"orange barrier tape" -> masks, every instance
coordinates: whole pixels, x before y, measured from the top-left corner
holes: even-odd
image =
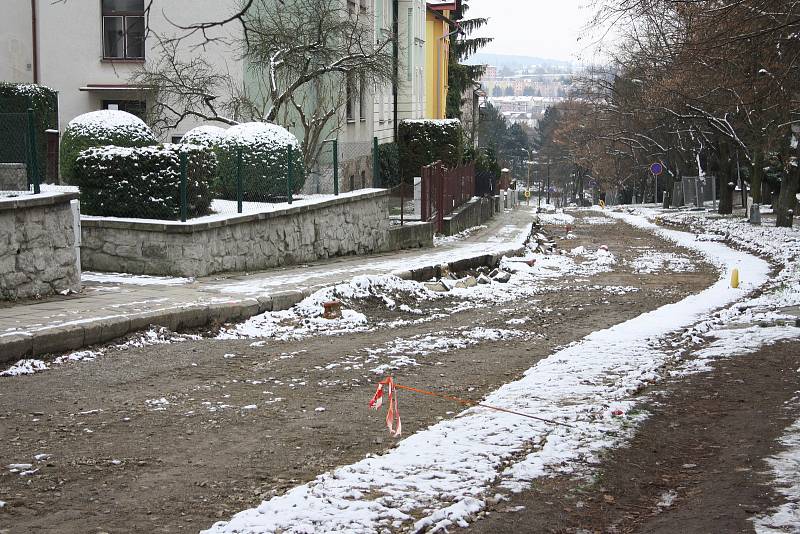
[[[383,393],[384,385],[387,386],[387,410],[386,423],[390,433],[394,437],[398,437],[401,435],[402,427],[399,410],[397,403],[397,395],[395,389],[396,387],[391,377],[388,377],[378,384],[376,392],[369,404],[370,408],[377,410],[382,406],[383,400]]]
[[[386,421],[390,432],[395,437],[399,437],[401,429],[400,415],[397,405],[397,389],[402,389],[421,394],[435,397],[459,403],[468,406],[476,406],[520,416],[551,424],[574,428],[574,426],[561,422],[524,413],[485,404],[453,396],[441,394],[408,386],[397,384],[393,381],[392,377],[388,377],[378,384],[378,389],[369,404],[370,408],[377,410],[382,406],[383,389],[384,385],[388,387],[388,409]],[[398,430],[394,431],[394,424],[396,420],[396,429]]]

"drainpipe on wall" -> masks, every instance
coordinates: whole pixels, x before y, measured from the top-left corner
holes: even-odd
[[[37,0],[31,0],[31,13],[32,35],[32,55],[33,83],[38,85],[39,81],[39,73],[38,50],[37,5],[36,6]]]
[[[399,0],[392,0],[392,30],[394,38],[393,47],[393,80],[392,84],[393,96],[393,130],[394,140],[396,143],[398,136],[398,117],[399,119],[398,104],[399,66],[399,47],[398,43],[399,39]]]

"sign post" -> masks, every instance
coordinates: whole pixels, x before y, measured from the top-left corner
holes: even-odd
[[[658,202],[658,176],[662,174],[664,170],[663,164],[659,162],[655,162],[650,165],[650,171],[653,175],[655,180],[655,190],[654,195],[656,205]]]

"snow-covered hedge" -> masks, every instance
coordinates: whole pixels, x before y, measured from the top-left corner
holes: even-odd
[[[34,127],[37,144],[38,167],[43,177],[45,175],[47,140],[44,132],[49,129],[56,129],[58,125],[58,99],[57,92],[49,87],[32,84],[21,84],[0,82],[0,114],[4,114],[0,119],[0,163],[18,163],[27,162],[26,141],[28,134],[27,109],[33,109],[34,119]]]
[[[70,121],[62,137],[60,145],[60,166],[62,180],[69,184],[77,185],[79,180],[75,173],[76,161],[80,153],[89,148],[106,146],[129,147],[140,147],[157,145],[157,141],[151,130],[141,119],[127,112],[116,110],[101,110],[81,115]]]
[[[212,194],[211,184],[215,175],[216,157],[211,148],[186,144],[166,144],[158,146],[123,148],[111,146],[87,149],[78,155],[75,166],[76,175],[81,194],[81,211],[88,215],[164,219],[177,219],[180,215],[180,153],[187,153],[187,212],[189,217],[202,216],[210,213]]]
[[[253,122],[236,125],[228,129],[216,145],[215,149],[218,159],[217,174],[218,178],[217,189],[222,198],[233,200],[237,198],[237,156],[241,152],[241,164],[243,199],[247,201],[269,201],[287,196],[288,147],[292,146],[293,158],[293,193],[299,192],[305,181],[303,157],[297,138],[286,129],[277,125],[260,122]]]
[[[420,168],[440,160],[450,169],[462,163],[464,152],[464,136],[462,124],[458,119],[448,119],[446,120],[404,120],[400,122],[398,130],[398,141],[401,176],[405,182],[416,176],[420,176]]]
[[[189,130],[181,139],[181,144],[191,144],[209,147],[215,147],[226,133],[226,130],[220,127],[211,125],[202,125]]]

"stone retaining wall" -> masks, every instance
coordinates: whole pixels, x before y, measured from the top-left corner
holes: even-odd
[[[272,212],[239,215],[206,222],[149,222],[91,217],[83,217],[81,259],[85,270],[110,271],[137,274],[198,277],[215,273],[253,271],[284,265],[307,262],[336,256],[373,253],[389,249],[388,197],[386,191],[371,191],[345,194],[316,204],[299,206]]]
[[[468,228],[479,226],[493,217],[496,211],[497,201],[493,198],[480,197],[472,199],[459,208],[449,216],[444,218],[443,223],[443,231],[445,235],[454,235]]]
[[[70,201],[77,199],[78,193],[60,193],[0,198],[0,300],[12,300],[41,297],[68,290],[80,291],[80,270],[75,239],[75,217]]]

